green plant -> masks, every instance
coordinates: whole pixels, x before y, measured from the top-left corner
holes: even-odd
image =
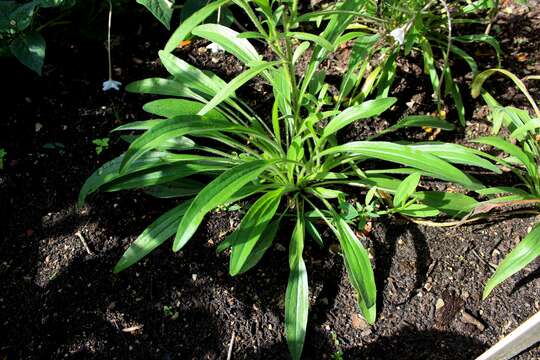
[[[538,106],[522,81],[509,71],[501,69],[490,69],[478,74],[472,84],[472,94],[474,98],[481,94],[491,111],[492,130],[493,136],[478,138],[476,142],[492,146],[508,155],[506,158],[494,157],[493,159],[503,166],[509,169],[522,181],[518,187],[495,187],[478,190],[478,194],[491,198],[480,205],[487,209],[497,206],[506,205],[504,206],[527,204],[539,206],[540,200],[540,143],[540,111]],[[484,291],[483,296],[485,299],[496,286],[523,268],[540,255],[540,223],[537,223],[528,234],[503,260],[492,277],[487,282]],[[525,96],[531,105],[533,116],[527,111],[510,106],[502,106],[482,87],[486,79],[497,73],[502,74],[510,78]],[[497,135],[503,126],[510,132],[510,141]],[[529,79],[540,79],[540,76],[528,76]]]
[[[396,76],[397,59],[402,56],[408,57],[413,52],[420,53],[423,59],[424,72],[429,76],[433,89],[433,98],[437,106],[437,116],[444,120],[447,114],[444,105],[445,98],[449,96],[455,104],[458,120],[465,127],[465,110],[459,86],[453,79],[450,65],[452,56],[465,61],[469,66],[474,76],[479,69],[473,57],[460,47],[463,43],[483,42],[493,46],[498,59],[501,51],[496,38],[483,34],[453,35],[463,25],[482,21],[464,17],[469,13],[475,11],[462,2],[447,3],[443,0],[432,1],[420,0],[390,0],[375,2],[367,1],[349,13],[359,16],[355,25],[356,29],[345,34],[337,39],[337,43],[342,44],[352,42],[352,51],[347,70],[342,79],[335,107],[339,108],[343,102],[349,106],[361,103],[371,94],[375,93],[377,97],[389,95]],[[303,15],[299,18],[308,21],[318,21],[332,16],[342,10],[326,10]]]
[[[4,166],[5,156],[6,158],[7,153],[4,148],[0,148],[0,170],[3,170]]]
[[[341,349],[341,345],[339,340],[335,332],[333,330],[330,335],[331,335],[331,340],[333,345],[336,350],[331,354],[331,359],[336,360],[343,360],[343,352]]]
[[[464,215],[477,201],[465,195],[416,190],[422,176],[453,182],[472,189],[481,189],[482,184],[453,165],[458,164],[477,166],[500,172],[482,153],[458,145],[441,143],[403,144],[373,141],[357,141],[340,144],[336,134],[350,124],[377,116],[393,105],[397,99],[382,95],[341,109],[327,103],[327,97],[330,86],[319,66],[340,43],[365,1],[351,0],[341,2],[336,10],[327,14],[323,31],[317,34],[303,32],[297,1],[237,0],[232,2],[246,13],[256,31],[239,33],[220,24],[201,23],[220,7],[231,1],[219,0],[201,8],[179,26],[159,55],[171,78],[152,78],[129,84],[128,91],[169,96],[146,104],[143,108],[155,118],[123,125],[113,131],[136,131],[139,135],[122,137],[130,143],[127,152],[99,168],[84,184],[79,196],[79,205],[91,192],[143,188],[153,196],[165,198],[188,198],[154,221],[127,250],[113,270],[119,272],[131,266],[174,235],[173,252],[182,249],[196,232],[206,214],[216,208],[243,199],[253,199],[239,226],[218,247],[218,251],[230,250],[230,274],[234,276],[244,273],[257,264],[272,243],[283,223],[294,223],[289,249],[290,272],[285,298],[285,323],[287,340],[293,359],[299,359],[302,351],[308,318],[309,298],[307,270],[303,255],[307,233],[315,243],[325,246],[319,228],[326,225],[339,241],[349,278],[358,295],[359,309],[371,325],[376,318],[376,287],[367,249],[362,245],[363,235],[353,229],[362,229],[371,217],[399,214],[408,218],[435,216],[441,212],[454,216]],[[201,37],[217,44],[244,64],[246,70],[227,83],[211,72],[199,70],[170,53],[190,34]],[[275,96],[271,114],[262,118],[236,93],[241,86],[258,76],[271,85]],[[433,127],[449,127],[453,126],[437,117],[415,116],[403,119],[395,128],[429,123]],[[265,61],[248,39],[262,41],[273,51],[276,60]],[[302,75],[297,75],[296,66],[300,57],[310,47],[312,52],[307,69]],[[353,188],[362,191],[351,196]]]
[[[95,150],[97,155],[99,155],[102,151],[107,149],[109,145],[109,138],[103,138],[101,139],[95,139],[91,142],[95,145]]]
[[[175,8],[181,8],[180,15],[180,22],[184,21],[201,8],[215,0],[187,0],[183,1],[167,0],[137,0],[138,3],[144,6],[168,29],[170,29],[172,16]],[[234,20],[233,15],[226,5],[218,8],[216,16],[210,16],[206,21],[213,23],[219,23],[226,26],[231,24]]]
[[[44,61],[46,45],[45,41],[40,32],[46,27],[65,23],[61,19],[65,13],[61,11],[59,15],[51,20],[38,25],[36,19],[39,9],[46,8],[57,8],[62,10],[72,6],[76,0],[34,0],[25,2],[9,1],[4,1],[0,2],[0,55],[13,55],[23,64],[40,75]]]

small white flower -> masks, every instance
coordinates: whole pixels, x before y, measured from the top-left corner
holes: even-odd
[[[112,89],[119,90],[119,86],[121,85],[121,82],[110,79],[104,82],[103,83],[103,91],[107,91]]]
[[[224,50],[224,48],[220,46],[221,45],[214,43],[212,43],[205,47],[210,50],[212,54],[217,54],[215,53],[223,52]]]
[[[393,30],[390,34],[400,45],[403,45],[405,36],[405,32],[404,27],[400,27]]]

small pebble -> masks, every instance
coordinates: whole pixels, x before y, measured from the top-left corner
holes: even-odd
[[[445,303],[443,299],[442,298],[438,298],[435,305],[436,310],[438,310],[442,308],[443,306],[444,308]]]

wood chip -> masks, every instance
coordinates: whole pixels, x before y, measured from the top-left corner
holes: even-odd
[[[464,310],[462,310],[462,316],[461,320],[465,323],[473,325],[480,331],[483,332],[485,329],[485,325],[479,320],[471,314]]]
[[[131,333],[136,331],[142,329],[144,325],[136,325],[134,326],[133,326],[125,328],[122,329],[122,332]]]

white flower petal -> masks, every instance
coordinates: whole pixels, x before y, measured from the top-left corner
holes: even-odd
[[[401,27],[393,30],[390,34],[400,45],[403,45],[405,36],[405,32],[403,27]]]
[[[224,50],[224,48],[220,46],[221,45],[214,43],[212,43],[205,47],[208,49],[214,54],[225,51]]]
[[[103,91],[107,91],[112,89],[116,90],[120,90],[119,87],[121,84],[121,82],[110,79],[104,82],[103,83]]]

